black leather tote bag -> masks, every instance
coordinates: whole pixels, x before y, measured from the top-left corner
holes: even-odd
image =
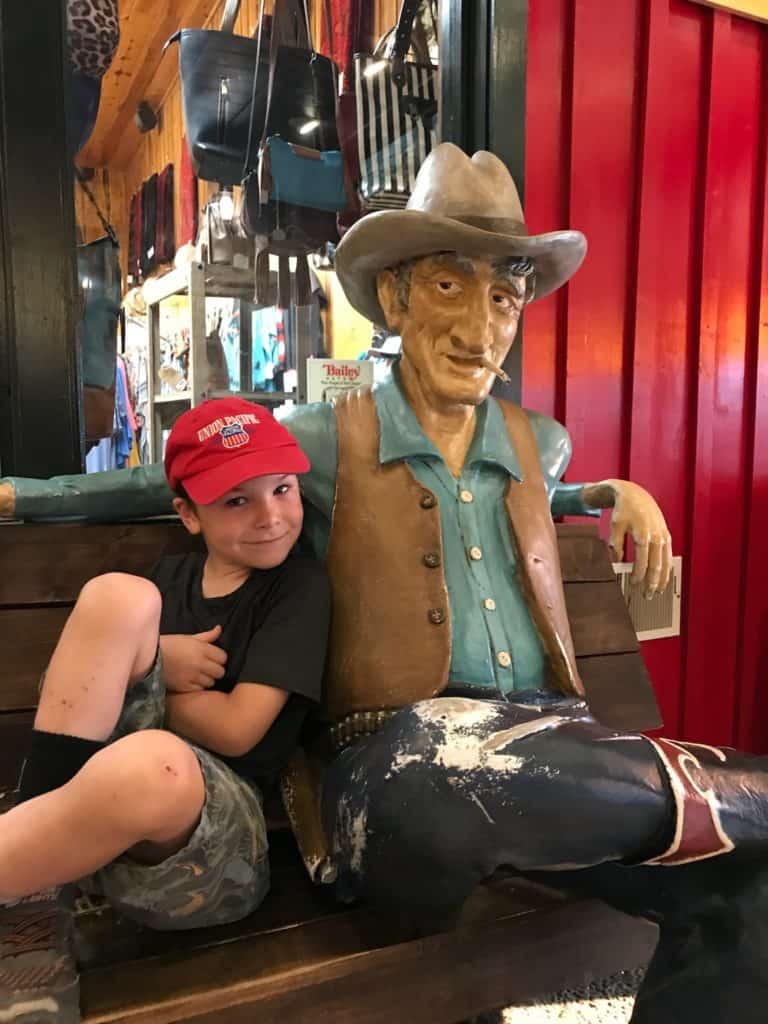
[[[232,34],[241,0],[227,0],[220,30],[181,29],[165,45],[178,41],[184,123],[194,169],[199,178],[225,185],[237,185],[258,163],[258,143],[264,129],[269,75],[269,45],[259,46],[257,39]],[[285,45],[283,41],[290,36],[291,17],[295,23],[300,15],[300,5],[295,3],[293,16],[289,10],[282,20],[273,19],[272,31],[280,32],[268,134],[281,136],[286,141],[322,150],[338,149],[334,96],[335,78],[332,61],[307,46]],[[302,133],[301,129],[316,121],[316,127]]]

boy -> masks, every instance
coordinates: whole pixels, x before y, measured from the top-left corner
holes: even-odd
[[[157,929],[193,928],[237,920],[256,908],[269,888],[267,845],[261,793],[273,784],[290,755],[311,702],[319,700],[329,621],[330,593],[323,566],[294,552],[304,519],[297,475],[308,471],[310,463],[292,436],[267,410],[238,398],[208,401],[179,417],[167,442],[165,468],[176,510],[190,534],[201,534],[207,551],[162,559],[147,579],[116,573],[94,578],[83,588],[48,666],[16,807],[0,818],[0,898],[11,899],[73,881],[101,893],[125,915]]]

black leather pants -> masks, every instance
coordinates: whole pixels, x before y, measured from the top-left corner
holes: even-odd
[[[324,819],[340,871],[340,886],[344,895],[392,901],[437,912],[462,900],[478,882],[503,865],[522,871],[583,868],[609,861],[641,860],[663,850],[671,825],[671,803],[654,750],[644,738],[614,732],[597,724],[583,702],[540,696],[524,704],[445,697],[415,704],[397,713],[377,734],[367,737],[339,755],[329,769],[324,788]]]
[[[395,714],[380,731],[339,754],[326,773],[322,812],[339,871],[338,894],[341,899],[364,898],[426,925],[448,923],[476,884],[505,866],[557,888],[596,896],[625,912],[658,921],[662,939],[637,1000],[633,1024],[718,1024],[737,1020],[742,1024],[764,1024],[768,1001],[768,759],[702,748],[693,779],[702,790],[712,786],[726,831],[736,844],[733,852],[682,866],[638,866],[667,850],[674,838],[678,815],[668,777],[652,743],[641,736],[618,733],[599,725],[581,702],[526,693],[520,703],[445,697],[415,704]]]

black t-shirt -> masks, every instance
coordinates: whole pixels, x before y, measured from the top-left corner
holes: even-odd
[[[295,748],[303,722],[312,705],[320,699],[330,617],[330,587],[324,564],[294,552],[282,565],[268,570],[255,570],[237,590],[223,597],[203,598],[202,575],[206,557],[204,552],[162,558],[148,575],[162,594],[161,634],[196,634],[221,624],[222,632],[216,644],[227,652],[226,674],[211,689],[230,693],[239,682],[263,684],[289,691],[291,695],[263,739],[244,756],[232,757],[215,754],[239,774],[269,789]]]

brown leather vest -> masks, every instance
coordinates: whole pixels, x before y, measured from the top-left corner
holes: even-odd
[[[354,391],[340,397],[335,404],[338,445],[338,468],[332,527],[327,559],[333,594],[333,623],[323,712],[333,720],[354,711],[392,709],[435,696],[446,688],[451,658],[451,631],[449,601],[444,575],[440,515],[436,497],[417,480],[405,462],[379,464],[379,422],[371,391]],[[517,405],[499,402],[522,470],[523,482],[511,481],[505,500],[512,533],[518,552],[520,577],[531,615],[544,643],[555,688],[571,696],[585,693],[577,670],[564,599],[557,543],[535,437],[525,413]]]

